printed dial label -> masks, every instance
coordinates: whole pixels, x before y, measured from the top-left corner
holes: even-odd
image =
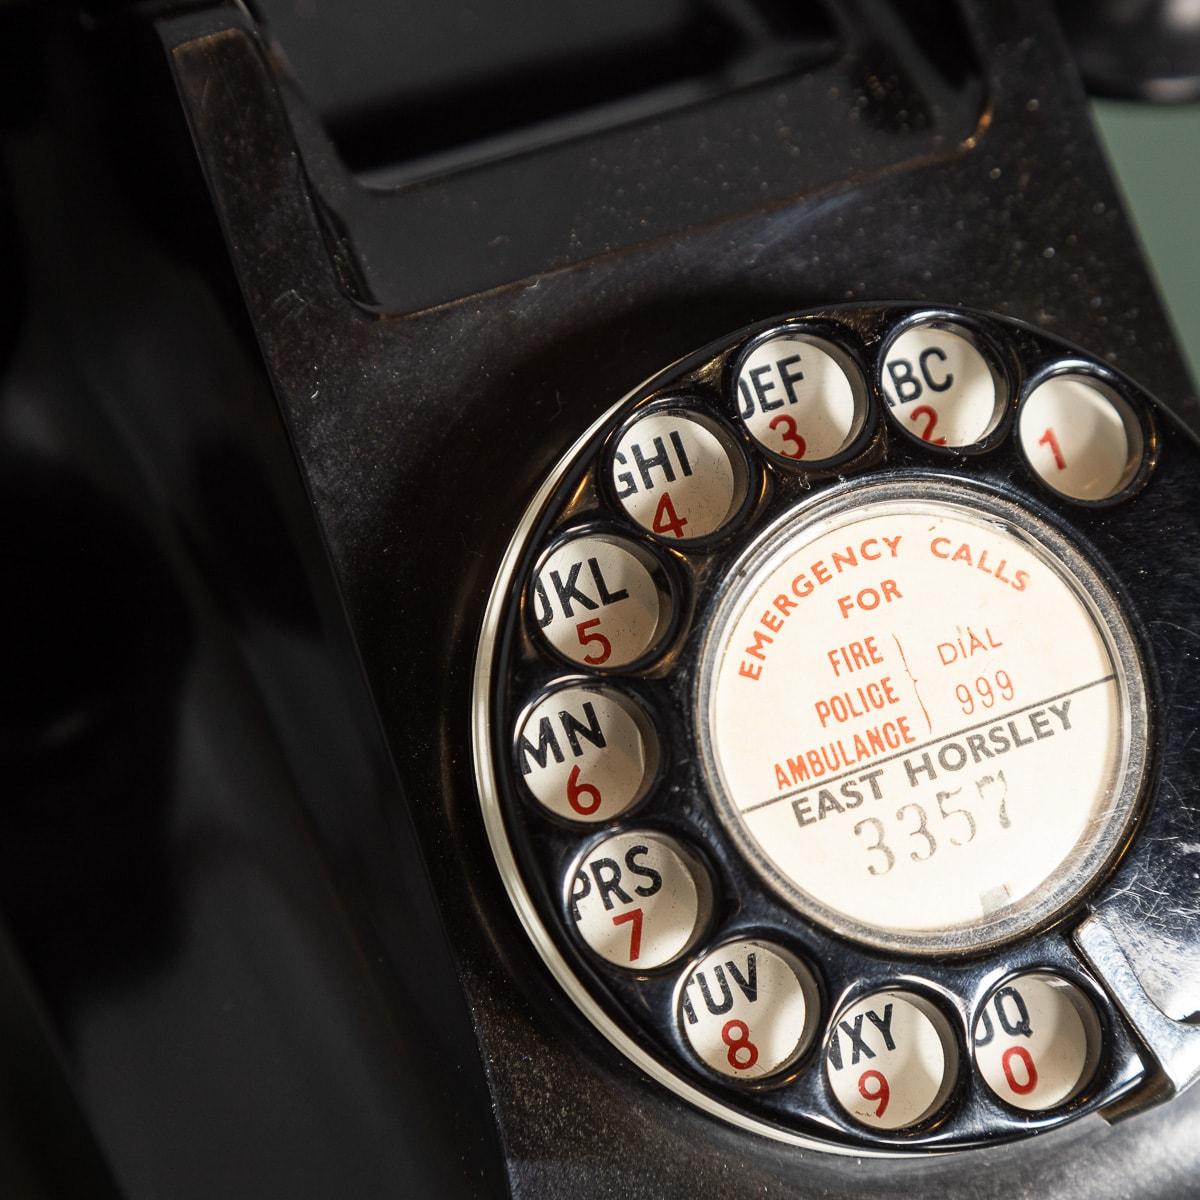
[[[988,363],[965,330],[959,334],[946,328],[923,325],[906,330],[889,346],[883,365],[882,382],[892,417],[914,436],[937,446],[964,447],[982,440],[995,424],[1005,396],[998,393],[998,383]]]
[[[1097,611],[1058,559],[1026,533],[981,510],[983,499],[900,499],[901,484],[859,489],[854,504],[777,529],[751,557],[746,580],[723,608],[705,681],[706,730],[718,777],[717,806],[752,863],[782,892],[817,918],[874,944],[930,950],[985,944],[1000,926],[1010,935],[1024,915],[1034,921],[1088,882],[1076,876],[1119,842],[1135,801],[1141,759],[1130,769],[1130,685]],[[1139,713],[1145,713],[1141,679],[1133,681]],[[947,483],[937,493],[957,498],[963,490]]]
[[[688,975],[679,994],[679,1019],[686,1038],[699,1059],[717,1073],[734,1079],[757,1080],[782,1071],[802,1055],[812,1040],[817,1018],[817,988],[810,971],[795,957],[786,951],[759,941],[736,941],[723,946],[708,954]]]
[[[635,523],[668,541],[683,541],[707,536],[719,530],[733,515],[744,496],[729,439],[708,422],[676,412],[652,412],[629,427],[614,451],[612,475],[615,496]]]
[[[565,541],[546,558],[533,581],[530,598],[534,622],[548,642],[567,659],[583,666],[612,668],[623,666],[641,657],[651,649],[669,619],[669,602],[643,559],[631,546],[611,537],[585,535]]]
[[[741,364],[736,384],[739,416],[752,436],[767,449],[784,458],[811,463],[833,457],[845,449],[861,430],[865,411],[849,375],[837,350],[819,339],[796,333],[783,332],[758,344]]]
[[[652,773],[654,752],[646,720],[630,702],[606,687],[573,686],[557,689],[535,706],[524,720],[517,738],[517,766],[526,786],[540,803],[555,814],[574,821],[601,822],[614,819],[641,797]]]
[[[901,991],[882,991],[857,1001],[841,1012],[831,1031],[826,1054],[826,1071],[832,1092],[841,1108],[858,1123],[884,1130],[902,1129],[920,1122],[940,1107],[953,1083],[956,1065],[952,1036],[945,1018],[924,998]]]
[[[675,960],[692,944],[706,916],[707,888],[692,860],[667,836],[634,830],[605,839],[584,856],[569,883],[567,910],[580,936],[595,953],[610,963],[633,970],[653,969]]]
[[[974,1033],[974,1051],[977,1067],[988,1087],[1006,1103],[1027,1111],[1045,1111],[1068,1101],[1088,1082],[1097,1062],[1099,1031],[1093,1008],[1077,986],[1050,974],[1036,971],[1008,981],[993,992],[979,1014]]]

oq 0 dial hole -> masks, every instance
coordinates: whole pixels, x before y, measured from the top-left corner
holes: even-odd
[[[1049,971],[1034,971],[1011,978],[991,992],[979,1012],[973,1032],[973,1049],[976,1067],[985,1084],[1003,1103],[1026,1112],[1044,1112],[1070,1102],[1090,1081],[1098,1065],[1102,1035],[1095,1008],[1078,986]]]

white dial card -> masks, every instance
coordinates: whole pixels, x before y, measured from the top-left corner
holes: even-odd
[[[883,498],[877,484],[826,516],[801,517],[769,537],[719,617],[702,696],[721,812],[751,862],[780,890],[819,919],[876,944],[942,951],[985,942],[1023,917],[1042,919],[1119,842],[1129,820],[1140,769],[1131,734],[1131,709],[1144,709],[1140,679],[1128,678],[1107,623],[1061,561],[1023,532],[964,501]]]

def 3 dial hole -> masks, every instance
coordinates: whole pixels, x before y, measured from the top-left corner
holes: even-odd
[[[740,357],[734,372],[734,390],[739,419],[750,436],[777,464],[793,467],[822,467],[841,461],[858,445],[867,426],[870,410],[864,375],[851,355],[833,340],[803,327],[782,327],[755,338]]]

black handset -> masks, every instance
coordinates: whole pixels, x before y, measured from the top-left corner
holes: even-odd
[[[1151,891],[1180,911],[1194,892],[1185,847],[1200,844],[1191,726],[1172,700],[1185,677],[1174,615],[1189,610],[1198,585],[1200,453],[1194,440],[1140,388],[1088,354],[1016,321],[972,311],[881,303],[800,313],[732,334],[660,372],[579,435],[528,506],[492,592],[479,649],[473,720],[483,819],[506,889],[541,957],[583,1015],[642,1070],[695,1106],[769,1137],[842,1152],[944,1150],[1031,1135],[1088,1113],[1143,1102],[1166,1076],[1179,1091],[1196,1077],[1200,1034],[1154,985],[1146,964],[1196,963],[1200,937],[1148,915]],[[1137,948],[1122,938],[1131,911],[1141,919]]]

